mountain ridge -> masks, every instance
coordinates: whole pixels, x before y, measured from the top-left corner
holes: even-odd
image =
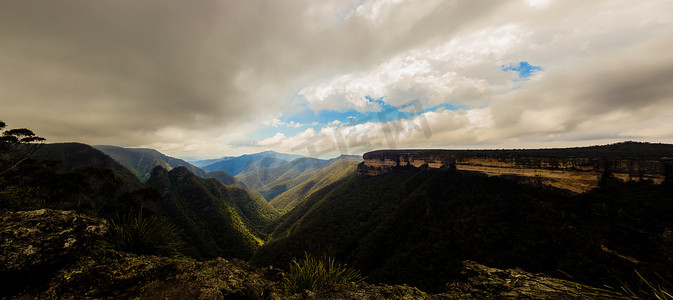
[[[97,145],[93,147],[108,155],[136,174],[143,182],[148,180],[154,167],[159,166],[170,169],[182,166],[188,169],[198,176],[206,178],[215,178],[227,185],[244,186],[236,178],[221,170],[213,171],[204,170],[181,159],[168,156],[154,149],[146,148],[129,148],[107,145]]]
[[[417,150],[379,150],[365,153],[363,162],[358,168],[358,175],[379,175],[387,173],[399,167],[411,166],[416,167],[426,166],[430,168],[456,168],[460,170],[478,172],[492,176],[511,176],[519,178],[522,182],[539,183],[580,193],[586,192],[598,186],[605,177],[616,178],[623,181],[637,181],[648,180],[657,183],[673,180],[673,145],[629,142],[587,147],[516,150],[441,150],[437,149]]]
[[[233,176],[241,176],[247,173],[256,171],[261,168],[281,165],[303,156],[297,155],[280,153],[273,151],[258,152],[260,153],[249,154],[233,157],[225,158],[209,165],[203,166],[203,170],[214,171],[221,170],[225,171]]]
[[[326,168],[340,160],[345,160],[360,161],[359,157],[345,156],[341,156],[331,159],[321,159],[305,157],[299,158],[287,163],[278,166],[262,168],[239,177],[246,186],[259,192],[270,202],[279,195],[310,179],[320,170]]]

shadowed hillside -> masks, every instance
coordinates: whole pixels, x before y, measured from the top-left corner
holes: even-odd
[[[189,246],[187,253],[191,256],[199,258],[212,258],[219,257],[248,259],[258,246],[262,244],[263,237],[261,230],[277,217],[277,212],[262,198],[241,188],[227,186],[214,179],[204,179],[197,176],[184,167],[178,167],[168,171],[160,167],[156,167],[147,183],[149,186],[157,188],[161,196],[154,209],[159,214],[167,217],[173,223],[183,230],[183,235]]]
[[[252,261],[260,265],[284,265],[307,249],[331,249],[338,258],[366,274],[371,282],[406,283],[430,291],[441,290],[443,283],[458,276],[461,261],[470,259],[501,268],[519,267],[532,272],[541,272],[590,284],[619,286],[617,279],[637,282],[633,270],[638,269],[651,275],[656,272],[667,278],[672,278],[673,241],[670,237],[673,191],[670,186],[656,185],[647,182],[635,183],[606,182],[603,188],[581,195],[530,185],[523,185],[508,179],[461,171],[406,167],[380,176],[358,176],[354,174],[315,192],[279,219],[272,235],[275,239],[258,250]]]
[[[132,178],[135,177],[127,168],[105,154],[91,146],[79,143],[57,143],[53,144],[45,144],[40,146],[36,152],[32,154],[35,159],[46,162],[58,171],[69,171],[80,168],[93,167],[104,169],[111,169],[118,176],[126,182],[138,182]]]

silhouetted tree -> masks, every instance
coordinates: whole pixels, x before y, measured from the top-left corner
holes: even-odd
[[[1,175],[15,168],[21,163],[29,158],[32,153],[36,151],[41,143],[45,141],[45,139],[36,135],[30,130],[25,128],[7,129],[7,124],[0,120],[0,175]]]

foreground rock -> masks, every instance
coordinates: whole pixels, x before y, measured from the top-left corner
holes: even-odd
[[[218,259],[202,262],[187,258],[171,258],[151,256],[143,256],[102,249],[96,246],[96,240],[104,234],[108,224],[103,220],[68,212],[52,210],[39,210],[28,212],[11,212],[0,215],[0,280],[7,287],[0,290],[0,298],[29,299],[278,299],[469,299],[502,298],[557,299],[615,299],[619,294],[549,277],[542,274],[531,274],[517,269],[503,270],[490,268],[471,261],[464,262],[462,281],[447,283],[446,292],[441,294],[427,294],[410,286],[361,283],[335,285],[319,291],[307,291],[294,295],[283,295],[282,290],[283,274],[280,270],[271,268],[256,268],[242,261]]]
[[[534,274],[525,272],[519,269],[509,269],[505,270],[490,268],[472,261],[464,261],[462,270],[463,280],[447,284],[447,292],[437,296],[441,299],[481,299],[486,298],[511,299],[613,299],[621,297],[621,295],[607,290],[594,288],[576,283],[555,278],[542,274]]]
[[[301,295],[294,295],[291,299],[607,299],[626,298],[621,295],[607,290],[599,289],[559,279],[553,278],[543,274],[534,274],[525,272],[519,269],[509,269],[505,270],[490,268],[472,261],[464,261],[462,273],[463,278],[459,281],[447,283],[446,292],[439,294],[427,294],[415,288],[402,285],[391,286],[383,284],[376,285],[366,284],[348,284],[335,286],[316,292],[306,292]]]
[[[0,296],[10,294],[28,286],[41,284],[43,280],[47,280],[50,274],[58,270],[79,257],[87,254],[96,240],[107,231],[107,223],[103,220],[76,214],[70,211],[65,211],[41,209],[35,211],[13,212],[5,213],[0,216],[0,281],[7,287],[0,290]]]
[[[34,211],[11,212],[4,214],[0,217],[0,272],[24,271],[30,269],[54,265],[70,258],[78,256],[93,244],[107,229],[107,223],[103,220],[76,214],[71,211],[65,211],[41,209]]]
[[[71,268],[64,270],[54,277],[47,290],[39,294],[39,298],[52,299],[80,299],[84,298],[107,299],[269,299],[276,289],[276,283],[280,277],[278,270],[254,268],[242,261],[228,261],[220,258],[204,262],[200,262],[186,258],[170,258],[151,256],[141,256],[111,251],[102,251],[99,257],[82,260]]]

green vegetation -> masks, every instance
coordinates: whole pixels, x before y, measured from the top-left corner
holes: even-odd
[[[610,185],[583,195],[576,195],[565,191],[518,184],[512,180],[450,170],[402,168],[395,172],[373,177],[352,175],[314,192],[298,205],[279,219],[272,234],[273,239],[258,250],[251,261],[258,265],[284,265],[311,246],[334,249],[335,257],[360,270],[373,281],[393,284],[406,283],[431,292],[439,291],[445,283],[459,276],[462,261],[471,260],[499,268],[520,267],[529,272],[540,272],[594,286],[620,286],[609,273],[634,281],[629,275],[636,264],[647,264],[648,270],[670,278],[673,274],[669,258],[673,257],[670,218],[673,213],[673,190],[666,186],[645,182]]]
[[[155,255],[162,256],[179,256],[184,248],[184,243],[180,237],[180,230],[165,219],[154,216],[148,217],[143,217],[141,209],[137,214],[132,211],[127,214],[120,216],[110,221],[110,228],[102,240],[102,244],[106,247],[121,251],[139,254]]]
[[[361,282],[364,278],[359,271],[349,268],[339,263],[332,257],[324,253],[320,255],[309,254],[308,252],[304,252],[304,256],[302,260],[293,259],[283,280],[283,285],[284,291],[288,294],[295,294],[305,290],[316,291],[330,285],[354,282]]]
[[[29,159],[31,154],[38,148],[45,139],[36,135],[30,130],[25,128],[11,129],[7,129],[7,124],[0,120],[0,176],[14,169],[23,162]]]
[[[22,210],[32,210],[44,207],[46,197],[40,189],[35,187],[10,185],[6,184],[6,180],[4,178],[0,178],[0,211],[7,210],[15,211]]]
[[[204,173],[220,180],[203,178],[184,167],[174,167],[163,158],[172,169],[153,168],[145,185],[132,172],[108,156],[89,146],[75,143],[42,145],[38,148],[22,148],[13,141],[0,142],[0,210],[48,208],[72,210],[99,217],[114,218],[104,245],[120,250],[144,254],[175,255],[179,252],[202,260],[217,257],[248,259],[258,265],[289,265],[285,287],[289,294],[324,284],[361,280],[361,274],[336,262],[341,261],[358,270],[373,282],[406,283],[431,292],[440,291],[447,282],[458,277],[462,261],[471,260],[499,268],[520,268],[595,286],[622,286],[611,276],[624,279],[624,290],[632,297],[669,297],[671,286],[646,280],[660,273],[663,278],[673,278],[673,228],[669,219],[673,212],[673,190],[670,185],[655,185],[650,182],[605,182],[599,189],[580,195],[558,190],[518,184],[512,180],[453,170],[404,168],[379,176],[359,176],[355,174],[356,161],[342,159],[321,168],[311,167],[305,159],[281,168],[270,167],[255,174],[261,180],[255,186],[268,195],[275,195],[269,204],[261,195],[244,188],[222,184],[222,179],[239,182],[222,170]],[[644,146],[633,142],[600,147],[522,151],[521,155],[603,156],[611,154],[629,157]],[[647,149],[639,157],[670,156],[671,145],[645,145]],[[271,166],[281,162],[276,158],[261,159],[235,166],[247,172],[263,165]],[[319,249],[334,249],[331,256],[303,253],[312,247]],[[17,149],[32,154],[19,160],[10,160]],[[504,152],[484,151],[498,155],[511,155]],[[29,133],[13,131],[8,136]],[[286,212],[282,217],[273,206]],[[637,266],[640,273],[632,274]]]
[[[273,206],[281,212],[285,212],[289,211],[296,206],[303,200],[313,193],[333,183],[354,173],[359,162],[355,160],[344,159],[338,160],[328,166],[303,175],[294,179],[290,182],[286,182],[279,184],[285,187],[291,187],[274,197],[270,202]]]
[[[162,192],[162,199],[154,204],[151,209],[159,215],[165,216],[174,224],[184,230],[184,239],[187,243],[186,255],[202,259],[206,259],[218,257],[248,259],[261,244],[264,237],[261,230],[277,217],[278,213],[262,198],[243,189],[227,186],[214,179],[206,179],[196,176],[184,167],[178,167],[169,171],[157,166],[146,184]]]
[[[543,157],[558,158],[567,157],[590,158],[608,158],[641,159],[659,159],[663,157],[671,158],[673,151],[673,145],[669,144],[636,142],[630,141],[606,145],[583,147],[561,148],[531,149],[476,150],[384,150],[368,152],[365,156],[373,157],[381,155],[395,155],[398,153],[421,154],[425,156],[440,155],[481,156],[501,157],[505,156],[510,157]]]
[[[270,167],[261,168],[253,172],[248,173],[240,177],[241,181],[244,182],[247,187],[261,192],[269,200],[278,194],[269,194],[269,190],[275,186],[279,186],[285,181],[292,180],[309,172],[328,166],[337,159],[325,160],[313,158],[303,157],[281,165]],[[286,188],[291,188],[291,186]]]
[[[111,219],[117,214],[127,217],[115,219],[110,244],[130,251],[162,253],[169,255],[171,251],[164,249],[154,249],[136,240],[162,238],[161,232],[154,230],[162,226],[175,227],[183,240],[187,241],[182,252],[197,258],[211,258],[219,256],[229,258],[249,258],[262,241],[262,230],[279,215],[260,195],[240,188],[226,186],[216,179],[202,179],[184,168],[173,169],[172,175],[162,174],[149,184],[143,185],[136,175],[107,155],[87,145],[75,143],[41,145],[19,164],[15,164],[0,175],[0,210],[25,210],[43,208],[72,210],[89,215]],[[133,219],[127,215],[142,210],[144,217]],[[231,176],[222,171],[213,173],[221,180]],[[3,165],[8,161],[4,155],[0,160]],[[145,236],[144,232],[153,232],[157,233]],[[20,150],[29,148],[16,147]]]

